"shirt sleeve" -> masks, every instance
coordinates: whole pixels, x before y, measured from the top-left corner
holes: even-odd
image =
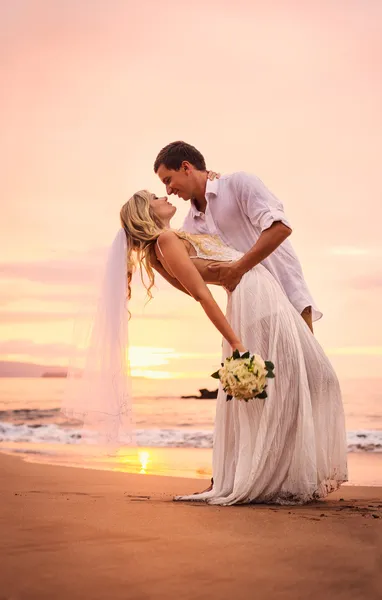
[[[262,232],[270,227],[275,222],[280,221],[289,228],[292,229],[290,224],[286,217],[282,203],[271,192],[258,177],[245,173],[235,173],[232,178],[236,197],[244,212],[254,226]]]

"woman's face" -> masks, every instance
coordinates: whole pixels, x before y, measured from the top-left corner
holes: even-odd
[[[155,214],[160,220],[165,222],[170,220],[175,213],[177,209],[169,201],[168,203],[167,197],[163,197],[159,198],[152,193],[150,201],[150,206]]]

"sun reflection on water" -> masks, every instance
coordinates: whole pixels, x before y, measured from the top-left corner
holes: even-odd
[[[147,474],[149,470],[153,470],[153,453],[148,451],[147,449],[142,450],[134,449],[126,449],[125,447],[118,450],[115,456],[117,463],[115,470],[138,473],[143,474]]]
[[[212,449],[146,447],[121,447],[114,455],[112,470],[128,473],[143,474],[148,476],[155,475],[206,479],[211,477],[211,467]]]
[[[150,461],[150,455],[148,451],[142,451],[138,453],[139,459],[141,465],[140,474],[146,474],[148,465]]]

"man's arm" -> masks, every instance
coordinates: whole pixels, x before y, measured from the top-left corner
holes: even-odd
[[[254,246],[240,259],[235,263],[235,268],[241,277],[248,271],[268,257],[292,232],[292,230],[280,221],[274,221],[269,228],[263,231]]]
[[[233,176],[232,189],[236,196],[239,203],[243,208],[244,212],[255,227],[261,230],[259,238],[252,248],[240,259],[234,263],[218,266],[211,266],[211,269],[219,269],[221,282],[229,291],[233,291],[240,281],[243,275],[266,258],[279,247],[282,242],[291,234],[292,230],[287,220],[281,204],[258,178],[244,173],[238,173]]]

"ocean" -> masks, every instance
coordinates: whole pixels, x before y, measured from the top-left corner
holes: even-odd
[[[136,378],[133,384],[136,448],[124,447],[106,451],[92,444],[83,444],[83,432],[77,423],[69,421],[60,415],[59,408],[65,385],[65,378],[2,378],[0,382],[0,451],[20,455],[27,460],[57,464],[133,472],[207,478],[211,473],[211,453],[216,400],[182,399],[181,395],[199,394],[198,388],[215,388],[211,379],[189,379],[159,380]],[[382,484],[382,462],[375,460],[378,453],[382,459],[382,379],[359,380],[350,379],[341,382],[346,419],[348,448],[349,454],[363,454],[362,465],[368,456],[375,456],[373,463],[380,470],[372,478],[373,485]]]

